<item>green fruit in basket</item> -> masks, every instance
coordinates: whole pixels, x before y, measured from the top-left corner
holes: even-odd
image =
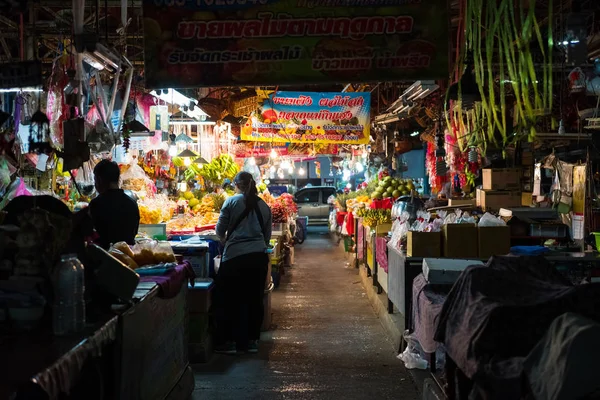
[[[200,202],[197,198],[193,198],[189,200],[189,206],[193,208],[200,204]]]
[[[374,192],[372,196],[372,199],[381,200],[383,197],[382,193],[378,192]]]
[[[194,194],[190,191],[188,191],[184,193],[183,196],[186,200],[190,200],[194,198]]]
[[[396,189],[392,192],[392,196],[393,198],[397,198],[400,197],[401,193],[400,191]]]

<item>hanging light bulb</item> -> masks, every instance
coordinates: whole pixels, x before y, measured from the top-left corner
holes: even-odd
[[[272,149],[270,153],[270,157],[274,159],[275,157],[276,159],[278,155],[277,154],[277,153],[275,149]]]
[[[170,145],[168,151],[169,156],[173,157],[177,155],[177,147],[174,145]]]
[[[305,175],[305,169],[302,167],[300,167],[298,171],[299,175],[303,175],[301,176]]]
[[[288,169],[290,167],[290,163],[289,160],[286,159],[281,162],[281,168]]]
[[[255,157],[250,157],[248,160],[248,164],[251,166],[255,166],[256,164],[256,162]]]
[[[349,182],[346,186],[347,189],[351,189],[352,188],[352,184],[350,183]]]
[[[192,162],[191,158],[187,157],[186,156],[183,160],[185,166],[190,166],[191,164],[191,160]]]
[[[356,167],[356,171],[359,173],[362,173],[364,171],[364,167],[362,163],[358,162],[360,163],[357,163],[355,167]]]
[[[275,166],[271,166],[270,169],[270,173],[273,174],[277,171],[276,170]]]
[[[288,169],[289,174],[292,175],[294,172],[294,168],[291,164]]]

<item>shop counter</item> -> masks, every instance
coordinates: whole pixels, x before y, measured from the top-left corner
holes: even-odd
[[[170,394],[175,389],[182,390],[185,398],[193,392],[194,385],[188,359],[188,330],[187,321],[188,313],[187,302],[188,280],[193,280],[194,273],[190,263],[184,263],[166,275],[142,277],[134,296],[135,304],[123,313],[119,320],[119,341],[121,349],[119,363],[118,394],[116,398],[132,400],[168,399]],[[182,395],[177,393],[176,399]]]
[[[9,399],[13,394],[15,399],[39,400],[56,398],[66,393],[71,394],[65,399],[114,399],[114,385],[113,364],[116,354],[116,344],[118,316],[106,315],[93,324],[89,324],[83,332],[67,336],[54,336],[50,327],[29,333],[20,333],[0,334],[0,352],[2,361],[0,365],[0,399]],[[94,397],[88,394],[94,392]]]

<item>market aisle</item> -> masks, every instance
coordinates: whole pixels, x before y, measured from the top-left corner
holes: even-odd
[[[196,387],[193,400],[250,399],[366,399],[371,398],[413,400],[418,398],[414,384],[400,361],[395,358],[394,349],[366,296],[356,269],[346,268],[344,255],[324,233],[311,233],[304,244],[297,247],[295,268],[288,269],[273,297],[273,322],[275,329],[263,335],[260,353],[254,356],[246,355],[236,357],[216,355],[210,364],[195,366]]]

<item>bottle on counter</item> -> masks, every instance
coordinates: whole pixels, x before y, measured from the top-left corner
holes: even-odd
[[[54,275],[54,293],[53,316],[53,330],[55,335],[64,335],[82,331],[85,326],[85,302],[84,295],[85,289],[83,264],[72,254],[63,255]]]

